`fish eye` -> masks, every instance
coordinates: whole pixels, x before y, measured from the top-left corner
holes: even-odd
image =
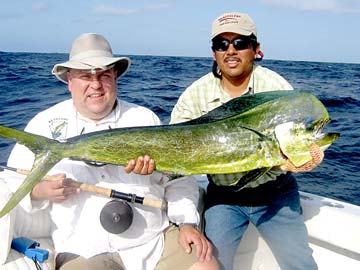
[[[305,118],[304,125],[305,129],[306,129],[308,130],[313,128],[313,123],[314,119],[310,116],[309,117],[308,116],[306,120]]]

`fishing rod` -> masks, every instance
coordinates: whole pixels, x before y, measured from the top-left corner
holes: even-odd
[[[119,199],[132,203],[138,203],[143,205],[161,209],[166,209],[166,202],[162,200],[154,199],[145,197],[137,196],[136,194],[120,192],[115,190],[101,187],[77,181],[73,181],[74,185],[84,191],[101,195],[105,196],[110,198]],[[7,166],[0,165],[0,169],[13,171],[19,174],[27,175],[31,172],[28,170],[15,168]],[[44,180],[52,181],[58,179],[54,176],[45,175]]]

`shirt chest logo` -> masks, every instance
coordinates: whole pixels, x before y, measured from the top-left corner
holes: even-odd
[[[65,141],[67,137],[68,119],[64,118],[54,118],[49,121],[49,126],[52,136],[53,139],[60,141]]]

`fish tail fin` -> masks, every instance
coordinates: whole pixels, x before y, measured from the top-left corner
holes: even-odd
[[[0,212],[0,218],[7,214],[9,212],[29,193],[30,193],[33,188],[48,172],[55,164],[59,162],[62,158],[57,155],[57,153],[53,153],[49,151],[48,152],[38,155],[34,167],[17,190],[12,196]]]
[[[3,126],[0,126],[0,136],[17,141],[17,143],[24,145],[30,149],[30,150],[36,154],[49,148],[50,145],[59,144],[60,144],[58,141],[51,139],[38,135],[23,131]]]
[[[33,168],[31,171],[17,190],[12,196],[0,212],[0,218],[5,215],[15,207],[32,189],[48,172],[51,168],[63,158],[64,150],[62,144],[55,140],[49,139],[45,137],[14,129],[2,126],[0,126],[0,136],[10,139],[15,139],[19,144],[23,144],[35,153],[36,157]]]

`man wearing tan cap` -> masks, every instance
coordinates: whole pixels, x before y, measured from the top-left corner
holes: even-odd
[[[131,160],[126,167],[69,160],[62,160],[49,173],[57,177],[56,181],[42,181],[33,188],[31,195],[22,200],[21,205],[26,211],[34,211],[48,207],[54,224],[52,236],[56,252],[56,269],[87,270],[110,269],[151,270],[155,268],[159,270],[172,269],[184,270],[189,269],[218,269],[218,265],[212,254],[211,244],[196,227],[199,223],[199,215],[197,211],[198,189],[196,179],[192,177],[185,177],[179,181],[168,182],[168,178],[164,175],[154,171],[154,162],[147,157],[140,157],[136,162]],[[102,35],[87,33],[79,36],[73,43],[68,61],[54,65],[53,73],[59,80],[67,84],[72,98],[59,103],[36,115],[27,125],[26,131],[62,141],[72,137],[91,132],[122,127],[160,125],[160,120],[153,112],[146,108],[117,99],[117,79],[127,71],[130,65],[130,59],[125,57],[114,57],[109,43]],[[72,179],[107,188],[160,200],[168,200],[168,208],[164,210],[136,204],[132,204],[133,219],[130,227],[122,233],[111,233],[104,229],[99,218],[103,208],[110,199],[80,191],[72,185]],[[31,169],[34,161],[34,154],[24,146],[16,145],[9,158],[8,165],[18,168]],[[17,189],[12,182],[12,188]]]
[[[273,168],[270,172],[243,186],[237,184],[244,174],[208,175],[209,182],[205,202],[205,233],[215,246],[218,260],[222,265],[222,269],[229,270],[233,269],[233,263],[235,254],[241,239],[250,222],[254,224],[273,252],[282,270],[304,269],[309,270],[317,269],[311,250],[308,244],[307,233],[301,212],[297,182],[290,172],[310,171],[323,160],[323,153],[319,147],[314,146],[314,155],[312,161],[299,168],[294,167],[288,160],[286,165],[280,168]],[[248,14],[233,12],[221,15],[213,21],[211,36],[213,56],[214,61],[212,71],[196,81],[186,89],[180,97],[171,114],[171,123],[185,122],[203,115],[217,107],[236,97],[267,91],[280,90],[293,90],[292,86],[281,75],[254,63],[261,60],[263,56],[257,39],[258,35],[255,24]]]

